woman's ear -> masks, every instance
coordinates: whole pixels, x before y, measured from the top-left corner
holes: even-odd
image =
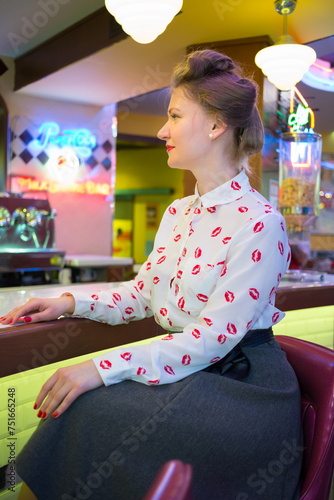
[[[214,139],[220,136],[225,132],[227,128],[227,124],[226,124],[219,118],[217,118],[214,123],[211,130],[210,134],[210,138]]]

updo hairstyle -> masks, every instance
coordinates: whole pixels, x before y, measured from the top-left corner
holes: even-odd
[[[257,88],[254,82],[246,78],[242,78],[236,64],[227,56],[212,50],[199,50],[190,54],[175,68],[172,79],[171,90],[182,87],[188,97],[195,100],[209,113],[217,116],[229,127],[233,129],[237,154],[241,157],[247,157],[260,151],[263,146],[264,135],[262,122],[256,104]]]

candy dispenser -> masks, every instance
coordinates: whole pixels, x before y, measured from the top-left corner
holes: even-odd
[[[279,155],[279,208],[285,219],[289,236],[290,244],[298,246],[306,256],[309,256],[310,250],[310,232],[317,216],[317,210],[319,202],[320,169],[321,163],[321,149],[322,143],[320,135],[312,132],[289,132],[282,134],[280,138]]]

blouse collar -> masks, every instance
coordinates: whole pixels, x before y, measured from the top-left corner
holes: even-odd
[[[236,200],[241,197],[252,189],[250,185],[248,177],[243,169],[239,174],[225,183],[208,192],[201,196],[199,195],[197,183],[195,187],[195,192],[193,202],[194,202],[199,198],[203,207],[208,208],[217,205],[221,205],[229,203]]]

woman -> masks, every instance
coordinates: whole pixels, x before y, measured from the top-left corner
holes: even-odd
[[[43,421],[17,460],[18,473],[27,484],[23,498],[36,498],[40,500],[93,499],[137,500],[143,496],[160,466],[170,459],[177,458],[192,464],[194,471],[194,499],[239,500],[263,498],[273,500],[294,500],[298,498],[298,480],[302,456],[299,445],[300,425],[300,402],[298,385],[293,371],[272,335],[271,326],[285,316],[274,306],[275,290],[291,259],[283,218],[249,185],[247,157],[262,149],[263,129],[256,106],[256,89],[252,81],[240,77],[231,59],[221,54],[208,50],[194,52],[175,70],[167,122],[157,135],[166,142],[169,167],[191,170],[197,181],[194,195],[174,202],[165,213],[156,237],[153,251],[135,279],[110,290],[94,294],[68,293],[56,299],[34,299],[10,312],[2,322],[50,320],[66,313],[115,324],[153,316],[168,334],[145,345],[122,347],[83,363],[58,370],[44,385],[34,405]]]

